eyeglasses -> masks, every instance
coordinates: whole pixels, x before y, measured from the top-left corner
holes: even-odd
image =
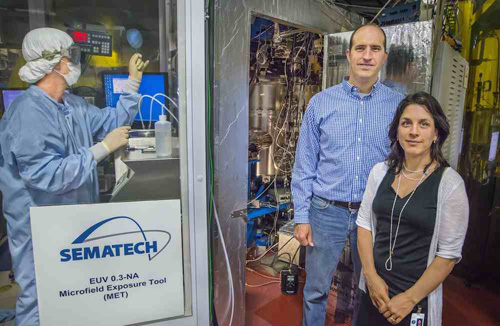
[[[72,62],[75,64],[79,64],[80,63],[81,53],[81,48],[77,45],[72,44],[69,48],[61,50],[62,51],[45,51],[47,50],[42,51],[42,56],[36,59],[30,61],[36,61],[41,59],[52,60],[58,55],[60,55],[67,58]]]
[[[73,45],[69,47],[69,48],[62,51],[62,55],[65,57],[66,57],[75,64],[79,64],[80,62],[81,54],[81,50],[80,46],[76,45]]]

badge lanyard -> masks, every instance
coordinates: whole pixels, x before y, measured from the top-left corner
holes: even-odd
[[[389,251],[389,257],[385,263],[385,267],[387,271],[391,271],[393,266],[392,259],[393,254],[396,243],[397,237],[399,230],[402,214],[406,206],[409,202],[419,185],[420,185],[427,174],[426,171],[422,176],[406,202],[403,206],[402,210],[400,212],[396,229],[395,234],[394,241],[392,241],[393,225],[393,218],[395,206],[399,192],[401,180],[401,173],[399,174],[398,181],[398,185],[392,208],[390,222],[390,228]]]
[[[413,326],[424,326],[425,316],[424,312],[423,314],[422,312],[422,308],[419,304],[418,307],[417,313],[413,313],[412,312],[410,325]]]

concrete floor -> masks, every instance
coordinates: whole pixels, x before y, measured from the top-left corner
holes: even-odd
[[[301,273],[298,295],[285,295],[281,294],[277,271],[285,267],[285,263],[277,261],[273,269],[264,265],[249,265],[255,272],[247,270],[246,275],[246,326],[300,326],[302,318],[303,287],[306,273]],[[465,287],[463,280],[451,274],[444,283],[443,326],[500,326],[500,292],[490,290],[494,287],[475,285],[470,288]],[[0,309],[15,309],[16,300],[20,290],[19,286],[8,279],[8,272],[0,272]],[[330,315],[326,322],[326,326],[351,326],[351,320],[350,316],[340,318]],[[270,265],[273,257],[265,257],[261,263]],[[14,326],[14,321],[0,323],[0,326]],[[254,287],[252,286],[275,282],[268,285]]]
[[[443,326],[500,326],[500,291],[493,291],[491,287],[476,284],[470,288],[465,287],[463,280],[451,274],[444,283],[443,316]],[[300,284],[298,295],[281,295],[280,283],[272,283],[268,285],[257,287],[246,287],[246,326],[300,326],[302,318],[303,284]],[[247,270],[246,275],[246,285],[258,285],[274,281],[258,274],[274,277],[279,276],[273,269],[256,265],[250,266],[260,274]],[[327,326],[351,326],[351,317],[341,316],[342,321],[337,318],[328,318],[325,324]]]

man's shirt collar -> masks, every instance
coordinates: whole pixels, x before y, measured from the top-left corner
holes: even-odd
[[[350,76],[346,76],[343,81],[342,84],[343,88],[349,93],[355,95],[359,97],[360,91],[359,89],[348,81],[349,77]],[[371,92],[367,95],[371,95],[371,96],[375,95],[380,87],[380,81],[379,77],[373,86]]]

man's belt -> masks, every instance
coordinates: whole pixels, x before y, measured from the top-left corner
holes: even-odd
[[[349,209],[351,211],[355,211],[359,210],[361,203],[362,202],[349,202],[335,201],[331,201],[331,202],[333,205]]]

